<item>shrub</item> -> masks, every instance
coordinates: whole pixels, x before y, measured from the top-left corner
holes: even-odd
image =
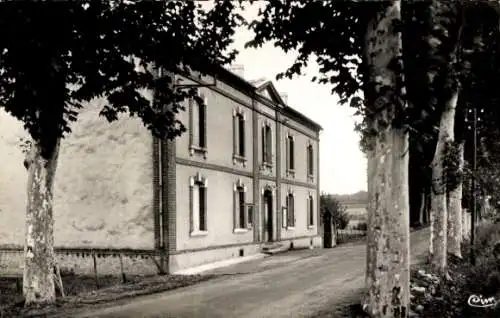
[[[339,200],[332,195],[328,194],[322,194],[320,197],[320,209],[323,218],[328,215],[330,215],[332,219],[333,225],[334,223],[337,229],[345,229],[350,221],[350,215],[346,212],[347,208],[341,204]]]
[[[350,221],[350,215],[348,215],[344,210],[343,212],[339,212],[338,214],[334,216],[334,224],[335,224],[337,229],[346,229]]]
[[[356,231],[357,230],[364,231],[367,231],[367,228],[368,226],[366,222],[361,222],[359,223],[355,226]]]
[[[468,242],[464,242],[462,246],[463,254],[463,260],[458,262],[450,258],[449,267],[451,281],[446,281],[442,279],[437,287],[438,292],[423,299],[418,299],[414,301],[423,305],[425,317],[429,318],[438,317],[442,318],[453,317],[482,317],[486,318],[491,317],[500,317],[500,306],[481,308],[469,306],[467,302],[469,297],[473,295],[481,296],[485,299],[493,296],[497,302],[500,302],[500,258],[498,254],[500,247],[500,223],[485,222],[478,225],[476,229],[475,249],[476,263],[473,267],[469,262],[470,251]],[[413,275],[412,280],[422,287],[422,281]]]

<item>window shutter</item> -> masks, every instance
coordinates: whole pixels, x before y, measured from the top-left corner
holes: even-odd
[[[288,207],[288,226],[293,227],[294,227],[294,198],[292,194],[289,194],[288,197],[289,206]]]
[[[238,192],[236,188],[235,188],[233,192],[233,225],[234,229],[237,229],[238,227]]]
[[[203,104],[199,104],[199,145],[202,149],[206,147],[206,120],[207,104],[206,106],[207,101],[205,97],[206,96],[201,95],[202,101],[203,99]]]
[[[289,170],[290,170],[290,151],[289,138],[287,135],[286,142],[286,151],[285,149],[286,157],[286,169]]]
[[[291,215],[292,217],[292,200],[290,195],[288,195],[288,218],[287,222],[288,226],[292,227]]]
[[[238,138],[238,134],[236,120],[237,122],[237,115],[235,114],[234,113],[233,118],[233,154],[238,154],[238,144],[237,146]]]
[[[294,141],[293,137],[291,138],[290,139],[290,169],[293,170],[294,170]]]
[[[253,205],[249,205],[245,208],[247,208],[247,227],[250,228],[252,227],[254,222],[253,221]]]
[[[272,134],[270,126],[268,126],[266,130],[267,132],[267,147],[268,149],[267,154],[268,158],[267,158],[269,163],[272,163]]]
[[[282,227],[285,228],[287,227],[288,221],[288,211],[287,213],[288,205],[288,198],[287,201],[287,205],[286,205],[287,207],[282,209]]]
[[[307,149],[307,155],[308,163],[307,161],[308,167],[308,173],[309,175],[313,175],[314,173],[314,166],[313,146],[311,145],[309,145]]]
[[[189,132],[189,146],[193,146],[194,144],[194,129],[195,131],[194,124],[194,118],[195,118],[193,113],[194,109],[194,105],[193,100],[191,97],[188,102],[189,110],[189,128],[188,126]]]
[[[262,161],[264,162],[268,162],[266,161],[267,157],[266,154],[267,150],[266,143],[266,126],[262,127]]]
[[[246,221],[244,201],[245,203],[245,194],[241,188],[238,193],[239,200],[238,203],[239,219],[240,225],[239,223],[239,228],[246,228],[247,221],[246,223]]]
[[[308,196],[306,201],[307,207],[306,206],[307,216],[306,214],[307,220],[307,224],[310,225],[309,223],[310,221],[310,212],[311,214],[310,207],[310,196]]]
[[[194,230],[194,214],[197,213],[196,208],[195,200],[194,196],[197,195],[194,190],[196,186],[194,185],[190,185],[189,191],[190,205],[189,225],[189,231],[191,234]]]
[[[245,123],[244,116],[241,114],[239,118],[239,155],[243,157],[245,156]]]
[[[310,195],[309,194],[307,202],[308,204],[308,225],[310,226],[314,225],[314,201],[312,196]]]
[[[199,189],[199,201],[200,207],[199,211],[200,219],[199,224],[200,231],[205,231],[207,230],[206,209],[207,198],[206,193],[206,188],[200,186]]]

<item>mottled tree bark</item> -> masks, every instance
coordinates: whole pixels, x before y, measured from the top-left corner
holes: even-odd
[[[459,258],[462,258],[461,250],[462,236],[462,197],[463,185],[461,179],[457,187],[449,192],[448,217],[448,252],[453,255]],[[459,143],[459,171],[462,172],[464,165],[464,142]]]
[[[25,229],[26,231],[24,252],[25,258],[23,281],[23,291],[26,306],[33,303],[50,303],[55,301],[54,262],[54,245],[53,234],[54,223],[52,207],[53,203],[53,185],[59,151],[59,139],[48,155],[42,156],[42,147],[39,142],[33,141],[30,151],[25,161],[25,165],[28,170],[27,204]]]
[[[367,30],[365,60],[369,69],[369,88],[365,95],[369,111],[377,114],[368,118],[368,129],[377,133],[369,137],[368,162],[368,217],[367,260],[365,284],[366,289],[363,299],[363,309],[372,317],[407,317],[409,298],[409,196],[408,181],[409,143],[408,134],[403,127],[395,127],[393,123],[396,112],[404,108],[404,91],[402,75],[402,47],[401,34],[394,30],[392,21],[401,19],[401,1],[392,1],[374,20]],[[394,65],[399,65],[401,70],[394,69]]]
[[[432,180],[431,203],[431,219],[430,258],[431,264],[444,274],[447,264],[447,228],[448,223],[447,202],[446,193],[447,193],[445,176],[444,171],[444,163],[446,144],[453,141],[454,129],[455,111],[458,99],[458,91],[455,91],[446,103],[441,115],[438,138],[435,153],[432,164]]]

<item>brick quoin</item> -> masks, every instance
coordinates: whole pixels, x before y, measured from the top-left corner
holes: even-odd
[[[175,140],[167,140],[163,142],[164,144],[164,162],[163,167],[165,167],[163,174],[166,181],[165,184],[164,207],[166,207],[166,213],[164,213],[165,220],[164,224],[168,225],[165,229],[166,233],[165,238],[168,238],[166,245],[169,252],[176,251],[176,209],[176,166],[177,168],[176,159],[176,144]]]

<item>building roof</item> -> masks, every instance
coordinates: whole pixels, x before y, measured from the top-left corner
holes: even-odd
[[[288,105],[283,99],[277,90],[272,81],[265,78],[260,78],[253,80],[247,80],[240,76],[222,67],[216,72],[217,77],[229,84],[235,86],[235,88],[242,90],[248,93],[252,93],[257,94],[261,97],[265,98],[280,106],[284,113],[296,118],[317,130],[323,130],[323,128],[317,123]]]
[[[261,86],[263,84],[268,81],[266,78],[258,78],[260,79],[250,80],[249,79],[250,84],[251,84],[257,87]]]

